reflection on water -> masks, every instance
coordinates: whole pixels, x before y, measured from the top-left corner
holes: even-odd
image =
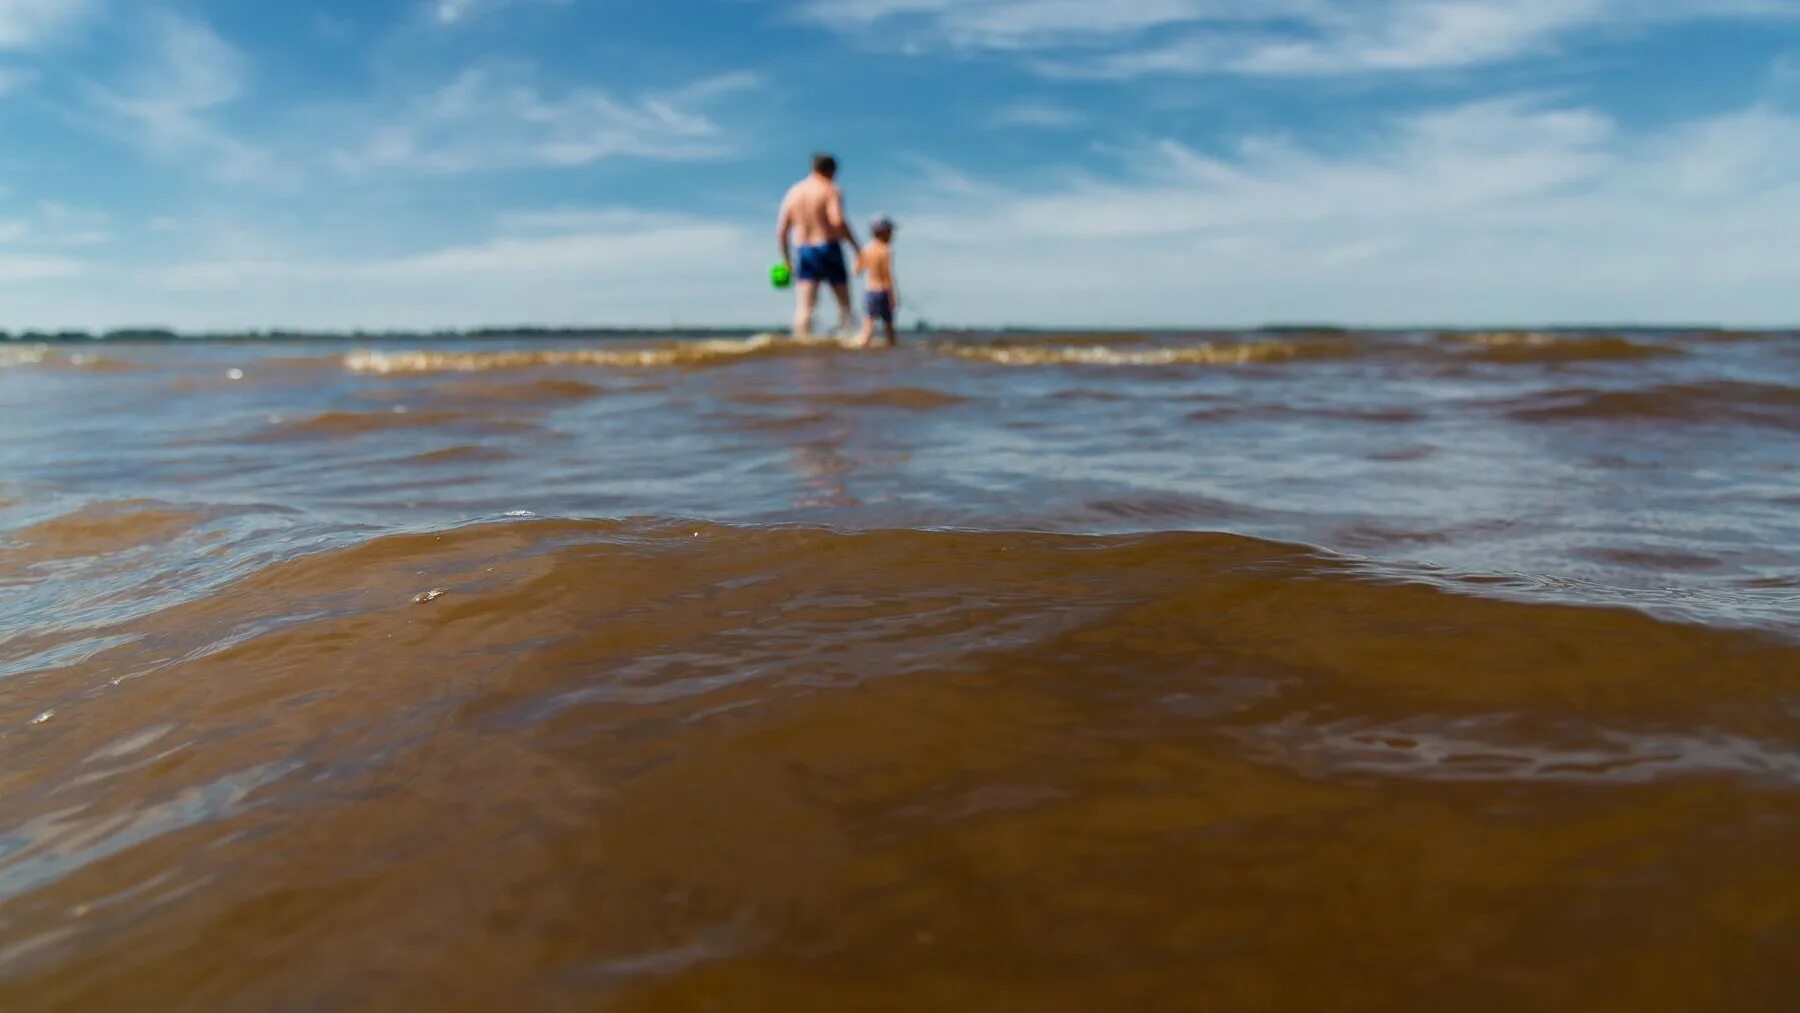
[[[0,1009],[94,1009],[1786,1009],[1800,1003],[1800,696],[1800,484],[1792,469],[1800,380],[1793,336],[1745,334],[1318,334],[938,336],[882,356],[758,339],[394,347],[211,345],[0,348],[0,784]]]

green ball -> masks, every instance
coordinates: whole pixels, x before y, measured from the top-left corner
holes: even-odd
[[[778,289],[788,287],[792,280],[791,271],[785,264],[776,264],[770,270],[770,279],[773,286]]]

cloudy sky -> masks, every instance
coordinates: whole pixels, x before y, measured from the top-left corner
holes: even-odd
[[[1306,321],[1443,324],[1652,321],[1779,325],[1800,322],[1800,0],[282,0],[0,0],[0,328],[169,324],[181,328],[766,323],[786,317],[784,298],[767,287],[776,200],[817,147],[839,152],[853,217],[887,211],[900,219],[899,269],[910,311],[944,323],[1071,325],[1230,324]]]

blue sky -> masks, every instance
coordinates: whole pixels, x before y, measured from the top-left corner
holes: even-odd
[[[0,327],[162,324],[187,328],[460,326],[503,323],[708,324],[779,322],[788,307],[766,284],[776,200],[818,147],[839,153],[852,215],[899,217],[898,267],[909,314],[965,324],[1132,325],[1290,322],[1462,324],[1645,321],[1794,325],[1800,314],[1800,0],[286,0],[0,0]]]

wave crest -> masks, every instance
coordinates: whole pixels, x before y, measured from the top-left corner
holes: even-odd
[[[377,374],[463,372],[579,366],[622,368],[650,368],[714,363],[801,349],[842,348],[846,342],[835,338],[794,339],[767,333],[745,338],[722,338],[673,342],[633,347],[600,347],[456,352],[425,350],[391,351],[361,350],[345,355],[344,365],[353,372]]]
[[[1479,361],[1499,363],[1546,363],[1593,360],[1627,360],[1676,357],[1687,354],[1677,348],[1641,342],[1616,334],[1570,334],[1524,331],[1502,331],[1452,335],[1452,342],[1475,347],[1469,356]]]
[[[1065,365],[1118,366],[1210,365],[1246,365],[1312,359],[1344,358],[1356,353],[1340,343],[1272,341],[1244,341],[1149,347],[1124,347],[1090,344],[1031,345],[1027,344],[940,344],[934,350],[953,357],[1010,366]]]

